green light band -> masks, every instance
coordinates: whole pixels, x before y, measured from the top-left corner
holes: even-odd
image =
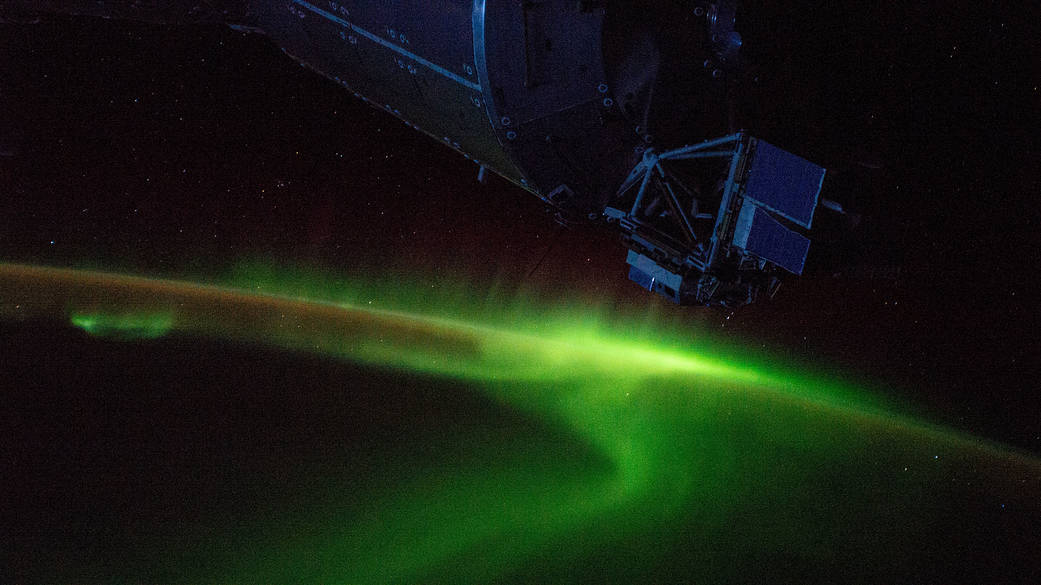
[[[516,303],[495,317],[479,319],[472,300],[458,294],[456,307],[429,297],[429,288],[400,287],[393,303],[372,301],[378,293],[356,290],[336,298],[296,277],[280,283],[271,271],[262,279],[240,274],[229,287],[0,264],[0,319],[65,316],[87,331],[128,331],[145,338],[172,332],[264,344],[465,382],[464,391],[480,391],[505,407],[565,429],[574,447],[546,446],[533,436],[529,445],[477,443],[468,447],[481,467],[445,470],[421,464],[387,473],[396,479],[392,488],[328,496],[364,501],[365,515],[319,505],[291,529],[260,517],[249,530],[267,537],[243,538],[240,551],[216,574],[204,568],[184,569],[193,579],[229,582],[458,583],[563,578],[573,565],[611,567],[612,574],[655,579],[655,567],[676,565],[675,555],[690,555],[694,575],[710,580],[731,574],[713,563],[716,546],[744,547],[712,542],[717,535],[754,542],[757,550],[821,563],[832,557],[832,546],[852,547],[863,554],[844,563],[912,563],[907,543],[925,537],[936,508],[920,507],[924,483],[934,482],[961,466],[993,471],[1015,469],[1035,485],[1041,477],[1041,466],[1036,459],[884,409],[881,400],[840,384],[743,363],[738,359],[653,339],[645,322],[625,336],[626,325],[569,308],[548,310],[541,303]],[[566,454],[580,446],[591,448],[595,459],[576,467]],[[559,467],[535,456],[546,448],[561,450]],[[871,505],[879,489],[897,504]],[[851,518],[871,529],[863,533],[846,530]],[[132,312],[98,312],[97,307],[132,306]]]

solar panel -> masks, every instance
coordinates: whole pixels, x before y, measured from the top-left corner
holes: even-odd
[[[763,206],[805,228],[810,228],[825,174],[825,169],[806,160],[763,141],[759,139],[747,178],[745,196],[753,198]]]
[[[741,210],[735,229],[733,244],[759,257],[774,263],[795,274],[801,274],[804,267],[810,244],[810,240],[786,227],[757,206],[746,202]]]

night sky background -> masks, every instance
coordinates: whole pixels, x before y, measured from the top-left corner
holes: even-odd
[[[936,421],[1033,453],[1041,454],[1039,267],[1041,260],[1041,147],[1038,136],[1041,87],[1036,14],[986,11],[981,5],[830,7],[788,5],[759,13],[762,120],[752,132],[830,168],[823,196],[847,202],[865,218],[848,236],[814,243],[806,275],[786,281],[775,299],[726,315],[716,310],[674,307],[627,281],[624,249],[613,234],[587,225],[561,230],[539,200],[497,177],[479,185],[473,164],[292,61],[264,38],[214,26],[172,27],[90,19],[52,19],[36,24],[0,23],[0,261],[217,281],[243,260],[383,280],[400,275],[452,286],[463,281],[474,290],[531,288],[552,298],[593,299],[631,314],[654,312],[662,321],[703,327],[725,342],[757,355],[878,384]]]

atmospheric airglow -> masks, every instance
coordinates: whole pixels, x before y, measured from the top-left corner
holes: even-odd
[[[731,539],[756,543],[728,545],[750,554],[780,555],[806,563],[875,566],[913,566],[909,544],[923,538],[942,502],[921,506],[931,484],[964,465],[978,475],[1012,469],[1036,484],[1041,468],[1036,459],[887,410],[882,400],[838,383],[744,363],[736,358],[677,344],[674,337],[657,342],[646,327],[631,328],[580,313],[523,303],[482,320],[470,301],[449,308],[412,288],[418,312],[410,312],[408,291],[396,290],[396,303],[371,305],[371,293],[318,294],[296,279],[280,285],[240,274],[222,287],[99,273],[0,264],[0,319],[65,318],[84,329],[201,336],[266,345],[456,381],[460,392],[479,392],[511,411],[525,413],[567,439],[565,446],[536,435],[521,440],[491,439],[460,446],[472,466],[444,468],[423,460],[386,463],[385,482],[373,480],[359,493],[339,494],[334,488],[288,529],[280,518],[255,518],[233,554],[218,569],[186,568],[187,579],[230,582],[456,583],[563,579],[574,566],[611,566],[612,574],[664,579],[655,567],[676,565],[677,550],[691,557],[689,571],[707,578],[741,575],[739,568],[721,568],[715,550]],[[340,498],[363,502],[362,511],[336,504]]]

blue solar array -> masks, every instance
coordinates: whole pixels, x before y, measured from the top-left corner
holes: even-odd
[[[808,252],[810,240],[786,227],[763,210],[752,204],[746,203],[742,209],[735,230],[733,241],[734,245],[771,262],[795,274],[802,274]]]
[[[753,198],[765,207],[803,227],[810,228],[825,174],[825,169],[759,139],[746,184],[745,196]]]

